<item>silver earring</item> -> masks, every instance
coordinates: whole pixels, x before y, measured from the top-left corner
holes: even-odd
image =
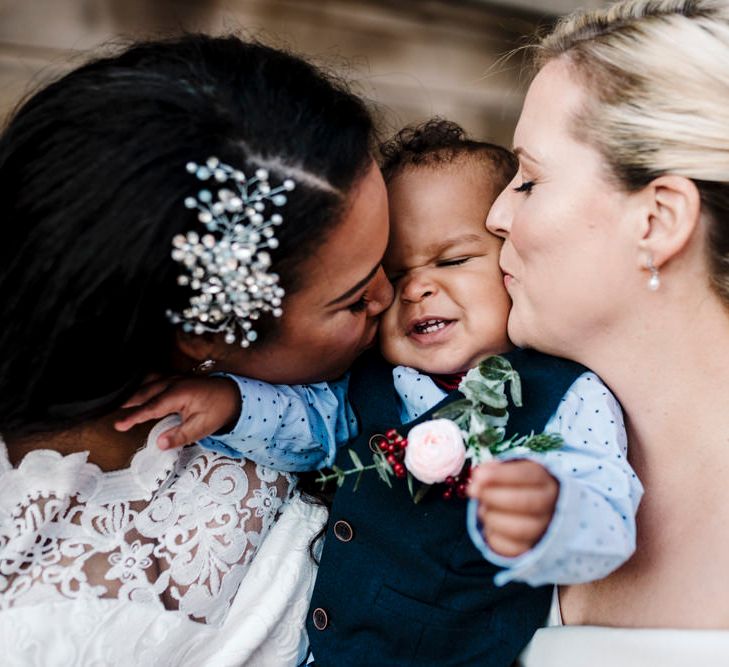
[[[648,257],[647,267],[650,272],[650,277],[648,281],[648,286],[649,290],[653,291],[657,291],[660,286],[660,278],[659,271],[653,263],[652,257]]]
[[[199,374],[203,374],[209,372],[215,367],[216,363],[215,359],[206,359],[199,364],[193,368],[193,373]]]

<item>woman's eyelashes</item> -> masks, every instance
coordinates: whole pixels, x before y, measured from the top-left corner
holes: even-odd
[[[535,180],[530,180],[528,181],[523,181],[521,185],[514,187],[514,191],[527,194],[530,194],[535,184]]]
[[[363,293],[359,299],[348,306],[347,309],[351,312],[357,314],[365,311],[370,301],[366,293]]]

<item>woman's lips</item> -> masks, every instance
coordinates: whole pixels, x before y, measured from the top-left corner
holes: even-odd
[[[503,275],[503,281],[506,288],[508,288],[510,284],[513,280],[513,275],[506,269],[500,264],[500,268]]]

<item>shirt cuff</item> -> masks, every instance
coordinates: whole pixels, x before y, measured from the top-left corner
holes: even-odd
[[[503,569],[494,576],[494,585],[501,586],[515,580],[521,581],[535,586],[550,582],[540,579],[538,573],[541,563],[556,550],[564,549],[564,536],[574,534],[579,519],[577,513],[572,510],[579,501],[579,486],[570,476],[560,480],[558,471],[549,470],[550,474],[556,477],[560,486],[554,514],[545,533],[536,545],[529,550],[515,557],[507,557],[494,552],[489,546],[482,534],[482,525],[477,516],[478,501],[472,498],[467,509],[467,528],[472,541],[486,560]]]
[[[279,421],[279,414],[283,408],[278,391],[269,384],[225,373],[220,375],[234,381],[238,387],[241,399],[240,416],[229,433],[217,433],[209,438],[219,445],[213,449],[226,453],[231,450],[240,453],[242,448],[243,439],[247,437],[246,448],[249,444],[268,443],[274,438]],[[270,408],[274,407],[279,408],[275,411]]]

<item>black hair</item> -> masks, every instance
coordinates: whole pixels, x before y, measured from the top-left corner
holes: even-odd
[[[282,212],[284,224],[276,230],[280,247],[271,253],[283,287],[290,293],[299,284],[297,270],[324,236],[342,220],[349,196],[371,163],[373,124],[367,108],[344,85],[295,55],[231,36],[216,37],[194,34],[170,40],[139,43],[114,56],[99,59],[76,69],[31,97],[18,111],[0,138],[0,200],[2,204],[0,265],[0,433],[19,435],[60,428],[110,411],[124,400],[151,370],[166,370],[172,354],[174,329],[165,316],[168,309],[178,310],[189,296],[175,281],[181,269],[171,258],[173,236],[201,227],[195,212],[184,208],[184,198],[195,194],[201,183],[184,168],[189,161],[203,162],[212,155],[242,171],[256,169],[256,158],[293,167],[314,177],[300,180]]]
[[[518,161],[511,151],[499,145],[469,138],[462,127],[454,122],[439,117],[435,117],[420,124],[405,127],[379,147],[381,167],[385,181],[389,183],[395,177],[410,167],[436,167],[440,165],[448,165],[465,156],[484,161],[492,170],[494,191],[498,193],[511,181],[518,169]]]

